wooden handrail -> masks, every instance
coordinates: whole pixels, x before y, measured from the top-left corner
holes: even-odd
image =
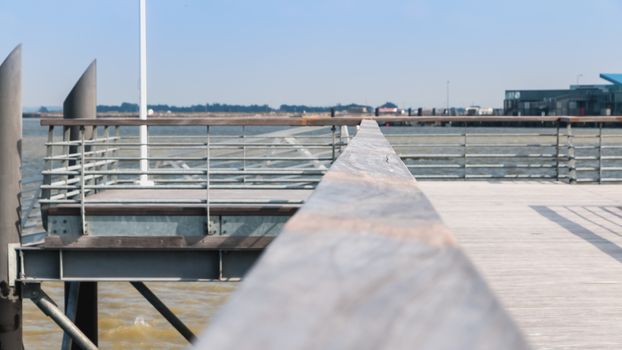
[[[488,122],[518,123],[523,122],[548,122],[585,123],[615,123],[622,122],[622,117],[618,116],[487,116],[398,116],[390,115],[382,116],[360,115],[339,115],[333,118],[327,115],[278,116],[266,115],[217,115],[201,113],[189,113],[170,116],[158,115],[145,120],[127,116],[119,117],[109,117],[105,114],[99,115],[97,119],[67,119],[52,117],[44,117],[40,119],[41,126],[108,126],[112,125],[127,126],[138,126],[143,125],[156,126],[196,125],[263,126],[305,126],[358,125],[364,120],[374,120],[381,124],[386,123],[416,123],[453,122],[458,123],[465,122],[469,123]]]
[[[521,333],[467,257],[456,245],[453,235],[442,222],[408,170],[382,134],[375,121],[363,121],[359,132],[334,164],[306,203],[286,225],[228,302],[219,312],[195,347],[199,349],[495,349],[525,349],[529,347]]]

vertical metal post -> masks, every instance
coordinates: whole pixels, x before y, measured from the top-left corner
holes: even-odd
[[[121,134],[119,125],[115,125],[114,128],[114,136],[115,138],[113,142],[114,148],[112,152],[112,155],[116,157],[118,152],[117,150],[120,139]],[[117,170],[118,168],[119,161],[115,160],[112,165],[113,170]],[[116,174],[112,176],[111,180],[113,184],[117,183],[118,177]]]
[[[50,172],[53,168],[53,160],[49,159],[54,156],[54,148],[53,144],[54,140],[54,126],[48,126],[48,133],[46,149],[46,159],[44,163],[44,169]],[[41,207],[42,221],[43,226],[47,231],[47,205],[42,205]],[[48,199],[51,197],[52,191],[51,189],[42,189],[41,194],[41,198]],[[51,185],[52,175],[48,175],[43,176],[42,185]]]
[[[91,154],[85,154],[84,162],[87,169],[96,170],[100,170],[102,166],[95,166],[98,157],[97,152],[97,146],[88,145],[89,150],[87,151]],[[93,174],[86,182],[87,185],[97,185],[97,183],[101,181],[101,177],[97,175]],[[93,132],[90,137],[85,141],[87,142],[91,141],[92,142],[97,139],[97,126],[93,126]],[[94,192],[96,191],[91,189],[90,192]]]
[[[70,136],[71,128],[64,126],[63,129],[63,135],[62,142],[63,140],[62,152],[61,154],[67,156],[61,163],[63,168],[67,168],[70,163],[70,148],[67,144],[71,140]],[[66,175],[62,177],[65,185],[69,186],[69,181],[70,177]],[[71,190],[68,188],[64,190],[64,198],[68,200],[68,194]]]
[[[343,127],[339,127],[341,128],[338,128],[338,134],[337,138],[338,142],[338,152],[339,156],[342,152],[343,144]]]
[[[79,126],[80,144],[80,175],[79,179],[80,183],[80,207],[82,230],[82,234],[85,235],[88,233],[85,212],[85,200],[86,194],[85,183],[86,185],[85,176],[85,136],[84,138],[85,132],[84,126]]]
[[[206,187],[206,229],[207,235],[213,234],[211,225],[210,216],[210,127],[209,124],[206,128]]]
[[[106,173],[103,177],[102,183],[105,185],[109,184],[109,177],[110,175],[108,174],[110,161],[110,139],[109,127],[110,126],[106,125],[103,132],[104,144],[105,144],[104,149],[103,156],[105,160],[104,161],[102,168]]]
[[[246,169],[246,148],[245,141],[246,143],[245,136],[245,125],[242,125],[242,137],[243,157],[243,164],[242,168],[243,172],[243,183],[246,183],[246,173],[245,175]]]
[[[10,276],[11,266],[17,262],[9,260],[9,250],[20,243],[21,225],[21,184],[22,112],[21,90],[21,45],[14,49],[0,66],[0,151],[0,224],[0,349],[22,349],[22,302],[19,289],[14,280],[16,276]]]
[[[598,167],[599,174],[598,178],[599,184],[602,184],[603,171],[602,168],[603,160],[602,162],[603,152],[603,134],[602,136],[603,128],[603,122],[599,123],[599,135],[598,142],[599,140],[598,149],[598,153],[599,151],[598,158],[598,162],[599,160]]]
[[[97,146],[88,145],[90,154],[85,156],[85,167],[92,170],[100,170],[102,166],[95,166],[98,156],[96,152]],[[97,175],[93,175],[90,179],[87,180],[87,185],[96,185],[101,181],[101,177]],[[98,127],[94,125],[92,134],[90,138],[85,141],[90,141],[92,142],[97,139],[98,131]],[[86,157],[88,156],[90,158],[90,162]],[[96,191],[91,189],[90,192],[94,192]]]
[[[566,126],[567,132],[567,146],[568,150],[567,151],[569,178],[569,183],[573,184],[577,182],[576,160],[575,155],[575,151],[573,143],[573,138],[571,126],[571,122],[568,121]]]
[[[466,180],[468,176],[467,173],[467,166],[468,140],[467,127],[467,123],[465,120],[464,124],[464,128],[463,133],[464,131],[463,142],[463,163],[464,169],[463,176],[463,180]]]
[[[560,149],[561,149],[559,133],[560,133],[559,126],[559,117],[557,120],[557,134],[556,132],[557,137],[557,141],[555,142],[556,146],[555,153],[555,177],[559,182],[559,159]]]
[[[334,125],[333,124],[331,128],[332,138],[332,160],[331,164],[335,162],[336,158],[336,126]],[[331,108],[331,118],[334,118],[335,116],[335,109],[333,108]]]
[[[139,5],[140,45],[140,96],[139,117],[142,121],[147,119],[147,82],[146,33],[146,0],[140,0]],[[153,185],[153,182],[150,182],[146,173],[148,170],[148,148],[147,144],[148,140],[148,132],[147,125],[142,125],[139,127],[140,147],[140,170],[144,173],[140,175],[140,184],[144,186]]]
[[[78,301],[79,289],[79,282],[65,282],[65,296],[64,300],[65,304],[65,314],[71,322],[75,322],[76,318],[77,305]],[[65,331],[62,340],[61,346],[61,350],[70,350],[72,346],[72,339],[70,334]]]

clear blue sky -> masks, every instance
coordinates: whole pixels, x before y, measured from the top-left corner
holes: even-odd
[[[390,100],[404,106],[444,106],[446,81],[450,80],[451,105],[501,106],[504,89],[566,88],[582,73],[581,83],[600,83],[599,72],[622,72],[622,0],[522,0],[518,1],[484,0],[465,1],[451,0],[322,0],[306,1],[268,0],[261,1],[223,0],[147,0],[148,17],[149,103],[190,104],[207,102],[328,105],[353,102],[377,104]],[[0,56],[5,57],[16,44],[23,43],[24,106],[60,105],[76,80],[92,59],[98,59],[98,103],[138,102],[138,0],[0,0]]]

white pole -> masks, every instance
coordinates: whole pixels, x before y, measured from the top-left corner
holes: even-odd
[[[146,46],[146,0],[140,0],[140,85],[140,94],[139,117],[142,121],[147,119],[147,69]],[[144,172],[148,171],[148,151],[147,147],[148,139],[148,133],[146,124],[139,127],[140,145],[140,170]],[[140,174],[140,185],[151,185],[154,183],[149,181],[147,174]]]

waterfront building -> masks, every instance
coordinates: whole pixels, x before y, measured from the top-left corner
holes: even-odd
[[[578,116],[597,115],[622,115],[622,74],[601,74],[600,77],[612,84],[586,85],[571,85],[569,89],[551,90],[506,90],[504,102],[504,115],[518,116],[523,115],[574,115]]]

